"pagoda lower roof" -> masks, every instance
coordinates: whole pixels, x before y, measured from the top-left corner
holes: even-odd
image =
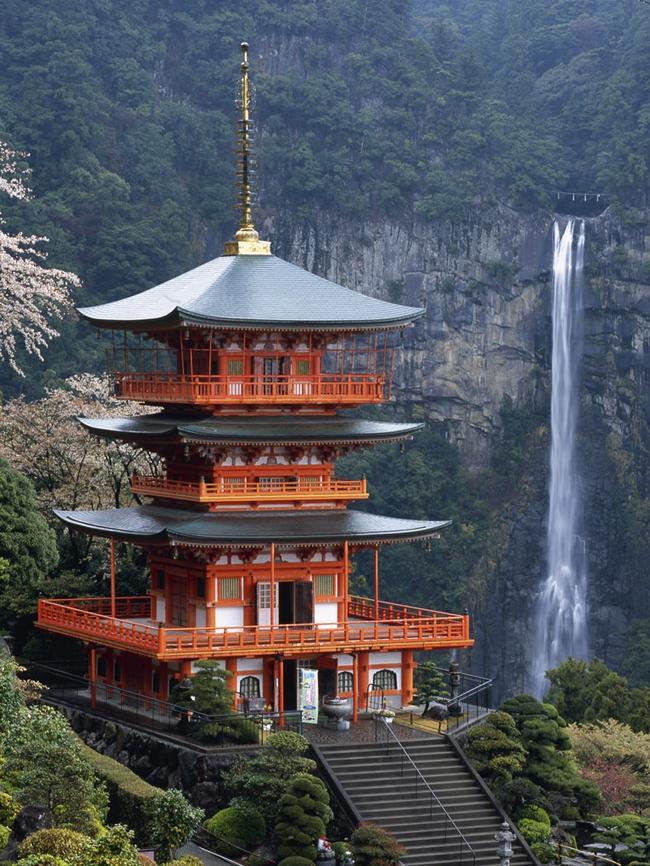
[[[350,290],[272,255],[236,255],[216,258],[144,292],[109,303],[79,309],[80,315],[99,327],[150,330],[172,328],[187,324],[226,329],[328,331],[374,330],[402,327],[423,314],[423,309],[395,304]]]
[[[353,545],[413,541],[434,536],[440,530],[450,525],[451,521],[424,521],[395,518],[351,510],[309,511],[240,512],[227,514],[202,513],[150,505],[92,511],[53,511],[69,527],[96,535],[145,544],[183,544],[191,546],[207,546],[262,547],[274,543],[289,546],[348,542]]]
[[[187,441],[230,444],[234,445],[243,443],[272,444],[284,442],[292,444],[324,443],[328,444],[367,443],[394,441],[409,438],[425,426],[420,423],[401,423],[379,422],[343,417],[304,418],[295,416],[217,418],[213,416],[192,419],[174,417],[164,413],[118,418],[79,418],[80,423],[90,431],[106,438],[133,441]]]

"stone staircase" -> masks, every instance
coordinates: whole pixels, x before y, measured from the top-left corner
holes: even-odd
[[[331,782],[338,787],[361,820],[378,824],[391,833],[408,850],[402,861],[407,866],[499,866],[495,837],[504,817],[446,736],[405,740],[401,744],[441,803],[437,805],[394,737],[383,743],[350,743],[343,745],[322,745],[317,751]],[[513,843],[511,866],[536,866],[536,861],[517,838]]]

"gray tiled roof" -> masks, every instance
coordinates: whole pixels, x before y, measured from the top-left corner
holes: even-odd
[[[165,413],[122,418],[104,418],[100,419],[80,418],[80,423],[92,432],[108,438],[117,438],[129,441],[142,439],[150,441],[155,440],[207,441],[237,443],[244,442],[267,443],[281,442],[304,443],[312,442],[333,443],[359,442],[364,443],[398,440],[408,438],[423,428],[424,424],[379,422],[343,417],[303,418],[292,416],[276,416],[272,418],[221,418],[212,416],[198,419],[176,418]]]
[[[449,525],[450,521],[422,521],[393,518],[351,510],[308,511],[241,512],[225,514],[203,513],[199,514],[186,510],[153,506],[139,506],[129,508],[94,511],[57,511],[53,512],[68,526],[96,535],[113,536],[119,539],[142,542],[186,542],[195,545],[267,545],[273,542],[290,544],[337,543],[347,540],[354,545],[366,542],[389,543],[399,541],[412,541],[433,536],[441,529]]]
[[[78,309],[81,315],[98,326],[137,329],[171,326],[182,323],[201,324],[214,327],[241,328],[349,329],[374,329],[404,325],[421,315],[422,309],[389,303],[343,287],[274,256],[256,255],[239,255],[219,257],[146,291],[111,303]]]

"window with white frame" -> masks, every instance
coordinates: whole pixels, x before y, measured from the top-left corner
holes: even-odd
[[[373,678],[373,685],[384,690],[397,690],[397,676],[394,671],[387,669],[383,669],[374,673]]]
[[[241,679],[239,689],[240,693],[245,697],[249,699],[252,698],[260,698],[260,685],[258,677],[254,676],[246,676]]]
[[[353,689],[353,676],[352,672],[348,671],[342,671],[338,673],[338,684],[337,682],[339,692],[351,692]]]

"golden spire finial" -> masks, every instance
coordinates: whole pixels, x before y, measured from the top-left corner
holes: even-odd
[[[260,241],[252,217],[252,182],[251,159],[251,134],[250,123],[251,91],[249,79],[248,43],[241,42],[242,60],[240,65],[241,73],[238,103],[242,115],[238,123],[238,135],[239,155],[237,176],[240,180],[239,205],[241,212],[240,226],[232,241],[225,242],[224,255],[236,255],[240,254],[257,255],[270,254],[270,241]]]

